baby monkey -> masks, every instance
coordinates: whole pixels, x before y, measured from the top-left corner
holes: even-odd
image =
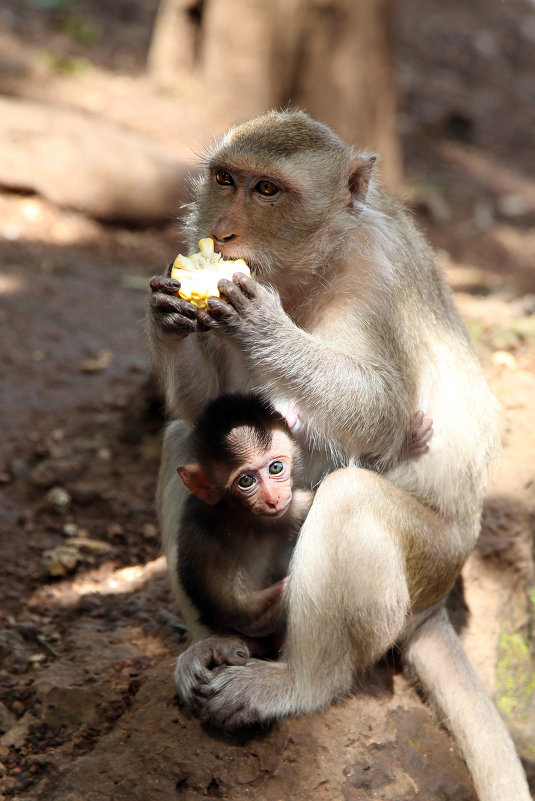
[[[198,611],[200,622],[216,634],[237,634],[244,638],[251,653],[257,656],[274,656],[282,645],[285,619],[283,600],[289,564],[295,542],[313,500],[313,492],[303,488],[300,451],[287,420],[268,403],[255,394],[222,396],[208,405],[196,423],[190,437],[190,445],[195,463],[177,467],[178,474],[191,494],[185,504],[179,528],[178,570],[181,585]],[[416,412],[407,455],[423,453],[432,434],[432,422],[421,412]]]
[[[196,462],[176,468],[182,480],[191,494],[185,504],[179,529],[179,549],[178,568],[181,584],[198,611],[200,622],[218,634],[238,634],[244,638],[251,652],[259,656],[271,655],[281,647],[284,625],[282,602],[289,562],[297,536],[313,500],[313,493],[297,486],[302,478],[299,449],[284,418],[257,395],[224,395],[209,404],[197,422],[190,437],[191,451]]]

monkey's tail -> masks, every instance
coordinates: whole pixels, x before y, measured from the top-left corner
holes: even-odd
[[[462,645],[450,622],[445,609],[441,607],[421,624],[408,641],[403,651],[405,665],[417,680],[457,742],[471,774],[479,801],[531,801],[531,796],[523,769],[508,731],[498,712],[469,662]]]

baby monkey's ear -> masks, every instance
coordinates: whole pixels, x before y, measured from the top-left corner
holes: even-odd
[[[177,472],[187,489],[198,497],[200,500],[209,505],[213,505],[219,502],[222,496],[213,485],[204,469],[199,464],[191,464],[177,467]]]

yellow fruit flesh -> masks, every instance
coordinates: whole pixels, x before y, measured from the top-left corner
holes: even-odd
[[[199,251],[187,257],[180,254],[176,257],[172,267],[170,277],[179,281],[181,285],[177,295],[190,302],[198,309],[208,309],[207,298],[211,296],[221,297],[216,284],[222,277],[231,280],[235,272],[243,272],[250,277],[250,271],[247,265],[242,259],[225,261],[220,254],[215,253],[213,240],[209,238],[199,240]]]

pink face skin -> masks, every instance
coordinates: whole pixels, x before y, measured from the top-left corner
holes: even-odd
[[[271,445],[267,451],[261,452],[253,448],[244,448],[244,463],[226,479],[226,489],[254,514],[272,517],[280,517],[286,512],[292,499],[292,474],[294,446],[284,431],[274,430]]]

